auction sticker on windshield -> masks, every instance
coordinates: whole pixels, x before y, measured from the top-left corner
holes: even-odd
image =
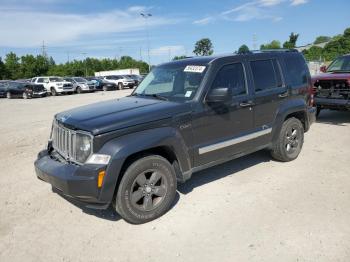
[[[184,70],[184,72],[200,73],[204,73],[202,72],[204,71],[206,67],[204,66],[188,65]]]

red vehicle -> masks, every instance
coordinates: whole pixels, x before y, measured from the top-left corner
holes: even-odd
[[[317,108],[317,116],[322,109],[343,110],[350,110],[350,55],[345,55],[338,58],[331,63],[328,68],[324,67],[321,68],[322,74],[317,75],[313,77],[313,84],[315,88],[315,101]]]

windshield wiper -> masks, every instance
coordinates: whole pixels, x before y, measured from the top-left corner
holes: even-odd
[[[141,96],[148,97],[157,98],[155,99],[167,101],[169,100],[167,97],[159,95],[160,94],[146,94],[134,93],[130,96]]]

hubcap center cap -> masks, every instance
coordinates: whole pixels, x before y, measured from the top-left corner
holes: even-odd
[[[149,193],[152,191],[152,188],[149,186],[147,186],[145,190],[148,194]]]

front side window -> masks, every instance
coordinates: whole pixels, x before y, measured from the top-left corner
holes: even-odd
[[[235,64],[227,65],[221,68],[219,72],[217,74],[212,86],[212,89],[224,88],[228,88],[232,90],[233,97],[234,96],[244,95],[248,93],[247,92],[245,76],[243,65],[241,63],[237,63]]]
[[[255,88],[257,92],[271,89],[276,88],[280,85],[281,85],[278,81],[274,66],[273,60],[258,60],[256,61],[251,61],[250,64],[252,71]]]
[[[141,83],[135,91],[133,95],[148,96],[160,96],[169,100],[178,101],[187,101],[193,99],[198,90],[206,70],[206,65],[189,65],[167,64],[169,65],[160,66],[153,69]]]
[[[49,78],[49,81],[52,82],[63,82],[64,81],[63,78],[59,77],[53,77]]]
[[[44,78],[38,78],[37,83],[44,83]]]

